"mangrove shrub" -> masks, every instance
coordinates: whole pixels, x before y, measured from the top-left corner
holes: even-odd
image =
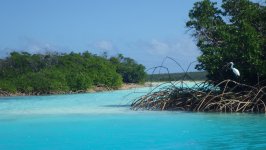
[[[236,79],[236,78],[232,73],[232,72],[226,64],[234,61],[235,67],[239,69],[241,76],[237,80],[247,84],[255,84],[259,81],[266,80],[266,3],[262,1],[259,3],[247,0],[223,0],[222,5],[218,7],[216,2],[212,2],[209,0],[204,0],[196,3],[189,13],[189,20],[186,25],[192,32],[192,36],[197,40],[197,45],[202,53],[198,58],[199,63],[195,68],[199,70],[206,70],[208,73],[208,78],[216,82],[217,83],[226,79]]]
[[[9,56],[3,59],[0,59],[0,90],[1,90],[13,93],[18,92],[32,94],[47,94],[57,92],[80,91],[80,90],[84,91],[93,87],[94,86],[107,86],[111,88],[119,88],[124,81],[129,82],[138,82],[144,80],[145,72],[143,66],[136,63],[133,59],[127,58],[123,58],[123,60],[119,60],[115,65],[112,60],[113,59],[92,54],[88,52],[80,53],[76,53],[72,52],[68,54],[51,53],[43,54],[32,54],[25,52],[12,52]],[[130,59],[130,62],[126,61]]]

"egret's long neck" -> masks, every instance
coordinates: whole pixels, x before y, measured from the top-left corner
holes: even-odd
[[[233,69],[234,64],[231,64],[231,69]]]

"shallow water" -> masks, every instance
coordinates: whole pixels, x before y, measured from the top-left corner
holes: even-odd
[[[165,112],[137,111],[131,111],[128,105],[136,97],[150,90],[147,88],[143,88],[135,91],[131,90],[85,94],[46,96],[14,97],[0,98],[0,150],[66,150],[97,149],[266,149],[266,115],[262,114],[234,114],[212,113]]]

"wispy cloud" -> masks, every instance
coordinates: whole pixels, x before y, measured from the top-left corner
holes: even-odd
[[[111,51],[115,49],[114,46],[114,44],[112,42],[103,40],[101,41],[99,41],[94,44],[94,47],[99,50],[107,51]]]
[[[197,60],[196,59],[200,53],[197,48],[194,42],[190,39],[182,38],[184,39],[179,38],[181,39],[169,39],[163,40],[153,39],[149,41],[141,41],[137,43],[137,47],[139,47],[139,49],[142,49],[150,54],[150,56],[155,56],[163,58],[167,56],[176,58],[177,59],[183,59],[189,61]]]
[[[28,52],[34,54],[39,53],[56,52],[67,52],[71,51],[66,48],[61,47],[48,42],[44,42],[39,40],[37,40],[33,38],[25,37],[21,37],[23,38],[19,38],[19,42],[20,44],[18,46],[14,47],[11,46],[3,48],[0,48],[0,57],[4,57],[8,56],[10,52],[15,51],[23,51]]]
[[[121,49],[121,44],[119,47],[114,41],[106,40],[99,40],[97,41],[93,41],[89,42],[89,44],[87,45],[90,51],[90,52],[98,54],[102,54],[103,52],[107,52],[109,56],[110,55],[115,55],[119,53],[121,53],[119,49],[120,47]]]
[[[157,66],[162,64],[161,63],[165,57],[170,57],[174,59],[179,63],[181,64],[183,68],[187,68],[187,67],[191,62],[195,61],[200,54],[200,52],[193,41],[189,38],[183,37],[184,38],[168,39],[155,39],[144,41],[140,41],[136,42],[133,46],[135,50],[141,50],[138,55],[134,56],[141,61],[140,62],[144,64],[149,68]],[[177,71],[177,67],[174,62],[169,60],[170,61],[166,61],[164,65],[170,69],[170,70]],[[194,68],[193,65],[192,68]]]
[[[152,40],[151,41],[147,43],[147,49],[150,54],[157,55],[166,55],[171,52],[172,49],[170,44],[165,42],[154,39]]]
[[[0,58],[2,58],[8,56],[8,55],[11,51],[15,51],[9,48],[0,48]]]
[[[26,51],[32,53],[43,53],[51,51],[63,51],[63,49],[62,48],[51,43],[38,40],[37,40],[33,38],[30,38],[26,37],[22,39],[22,45],[21,47],[23,51]]]
[[[184,39],[170,40],[156,40],[154,39],[147,43],[147,49],[150,53],[151,54],[161,56],[167,56],[184,57],[195,58],[199,53],[195,45],[192,41]]]

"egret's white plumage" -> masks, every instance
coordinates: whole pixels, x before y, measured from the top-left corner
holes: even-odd
[[[240,73],[238,69],[234,68],[234,63],[232,62],[230,62],[231,68],[233,72],[236,76],[240,76]]]

